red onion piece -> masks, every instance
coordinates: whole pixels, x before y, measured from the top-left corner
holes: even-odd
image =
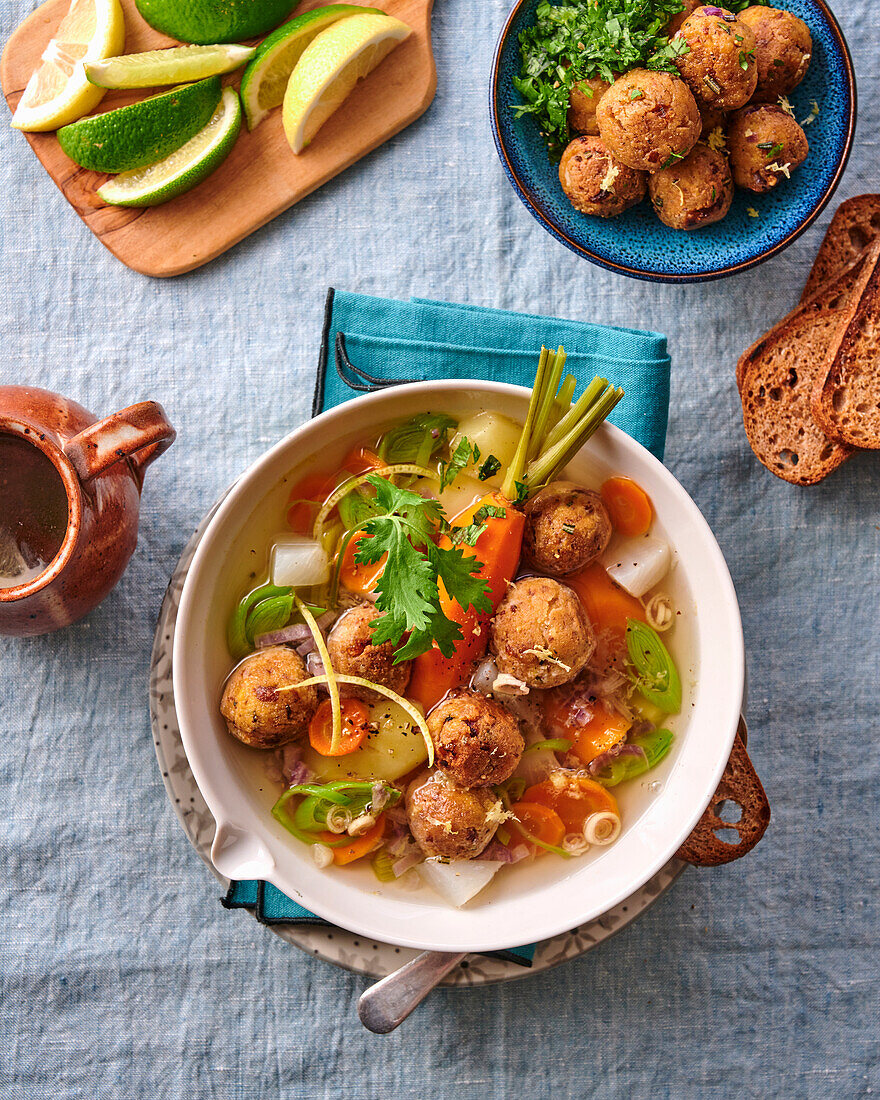
[[[477,858],[477,860],[493,861],[508,864],[515,864],[528,857],[530,853],[528,848],[524,845],[520,845],[510,848],[494,840]]]
[[[406,871],[423,862],[425,857],[420,850],[412,850],[392,864],[392,870],[396,877],[403,875]]]
[[[296,644],[312,638],[311,631],[304,623],[290,625],[279,630],[260,634],[255,639],[255,647],[259,649],[278,644]]]
[[[316,652],[317,648],[314,638],[310,636],[307,640],[296,646],[295,649],[299,656],[306,657],[311,653]]]
[[[326,675],[323,663],[317,652],[313,652],[308,655],[306,663],[308,672],[310,677]]]

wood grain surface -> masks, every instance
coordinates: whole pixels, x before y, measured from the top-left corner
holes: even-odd
[[[245,126],[230,156],[218,170],[194,190],[159,207],[141,210],[107,206],[95,193],[108,176],[78,167],[64,154],[53,133],[24,135],[50,176],[94,235],[127,266],[146,275],[164,277],[181,274],[207,263],[363,157],[423,114],[435,96],[436,72],[429,31],[433,0],[385,0],[381,8],[413,27],[413,34],[390,54],[356,89],[301,155],[293,155],[284,135],[278,108],[251,134]],[[47,44],[69,6],[69,0],[49,0],[20,25],[7,44],[0,67],[3,90],[10,110],[14,110]],[[127,21],[126,53],[176,44],[144,23],[132,0],[121,0]],[[134,101],[146,94],[110,91],[98,107],[99,112]],[[320,6],[323,0],[303,0],[295,14]],[[225,79],[238,85],[241,70]]]

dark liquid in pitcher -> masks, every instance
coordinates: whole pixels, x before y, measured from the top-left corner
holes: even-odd
[[[57,554],[63,542],[68,520],[68,506],[64,484],[52,463],[38,448],[15,436],[0,433],[0,589],[28,583],[40,574]]]

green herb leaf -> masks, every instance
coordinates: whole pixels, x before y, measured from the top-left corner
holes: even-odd
[[[634,88],[630,90],[630,100],[633,101],[643,98],[645,94],[643,90],[639,88]]]
[[[480,455],[479,448],[471,444],[466,438],[462,437],[455,449],[448,463],[441,464],[440,473],[440,487],[441,491],[453,483],[458,476],[469,464],[478,462]]]
[[[492,477],[500,471],[501,467],[501,462],[495,456],[490,454],[479,468],[478,473],[478,480],[485,481]]]

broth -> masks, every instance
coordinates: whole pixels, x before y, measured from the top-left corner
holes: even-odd
[[[0,588],[8,588],[29,583],[42,573],[61,548],[68,523],[68,508],[66,492],[61,477],[49,458],[29,442],[8,434],[0,434]]]

